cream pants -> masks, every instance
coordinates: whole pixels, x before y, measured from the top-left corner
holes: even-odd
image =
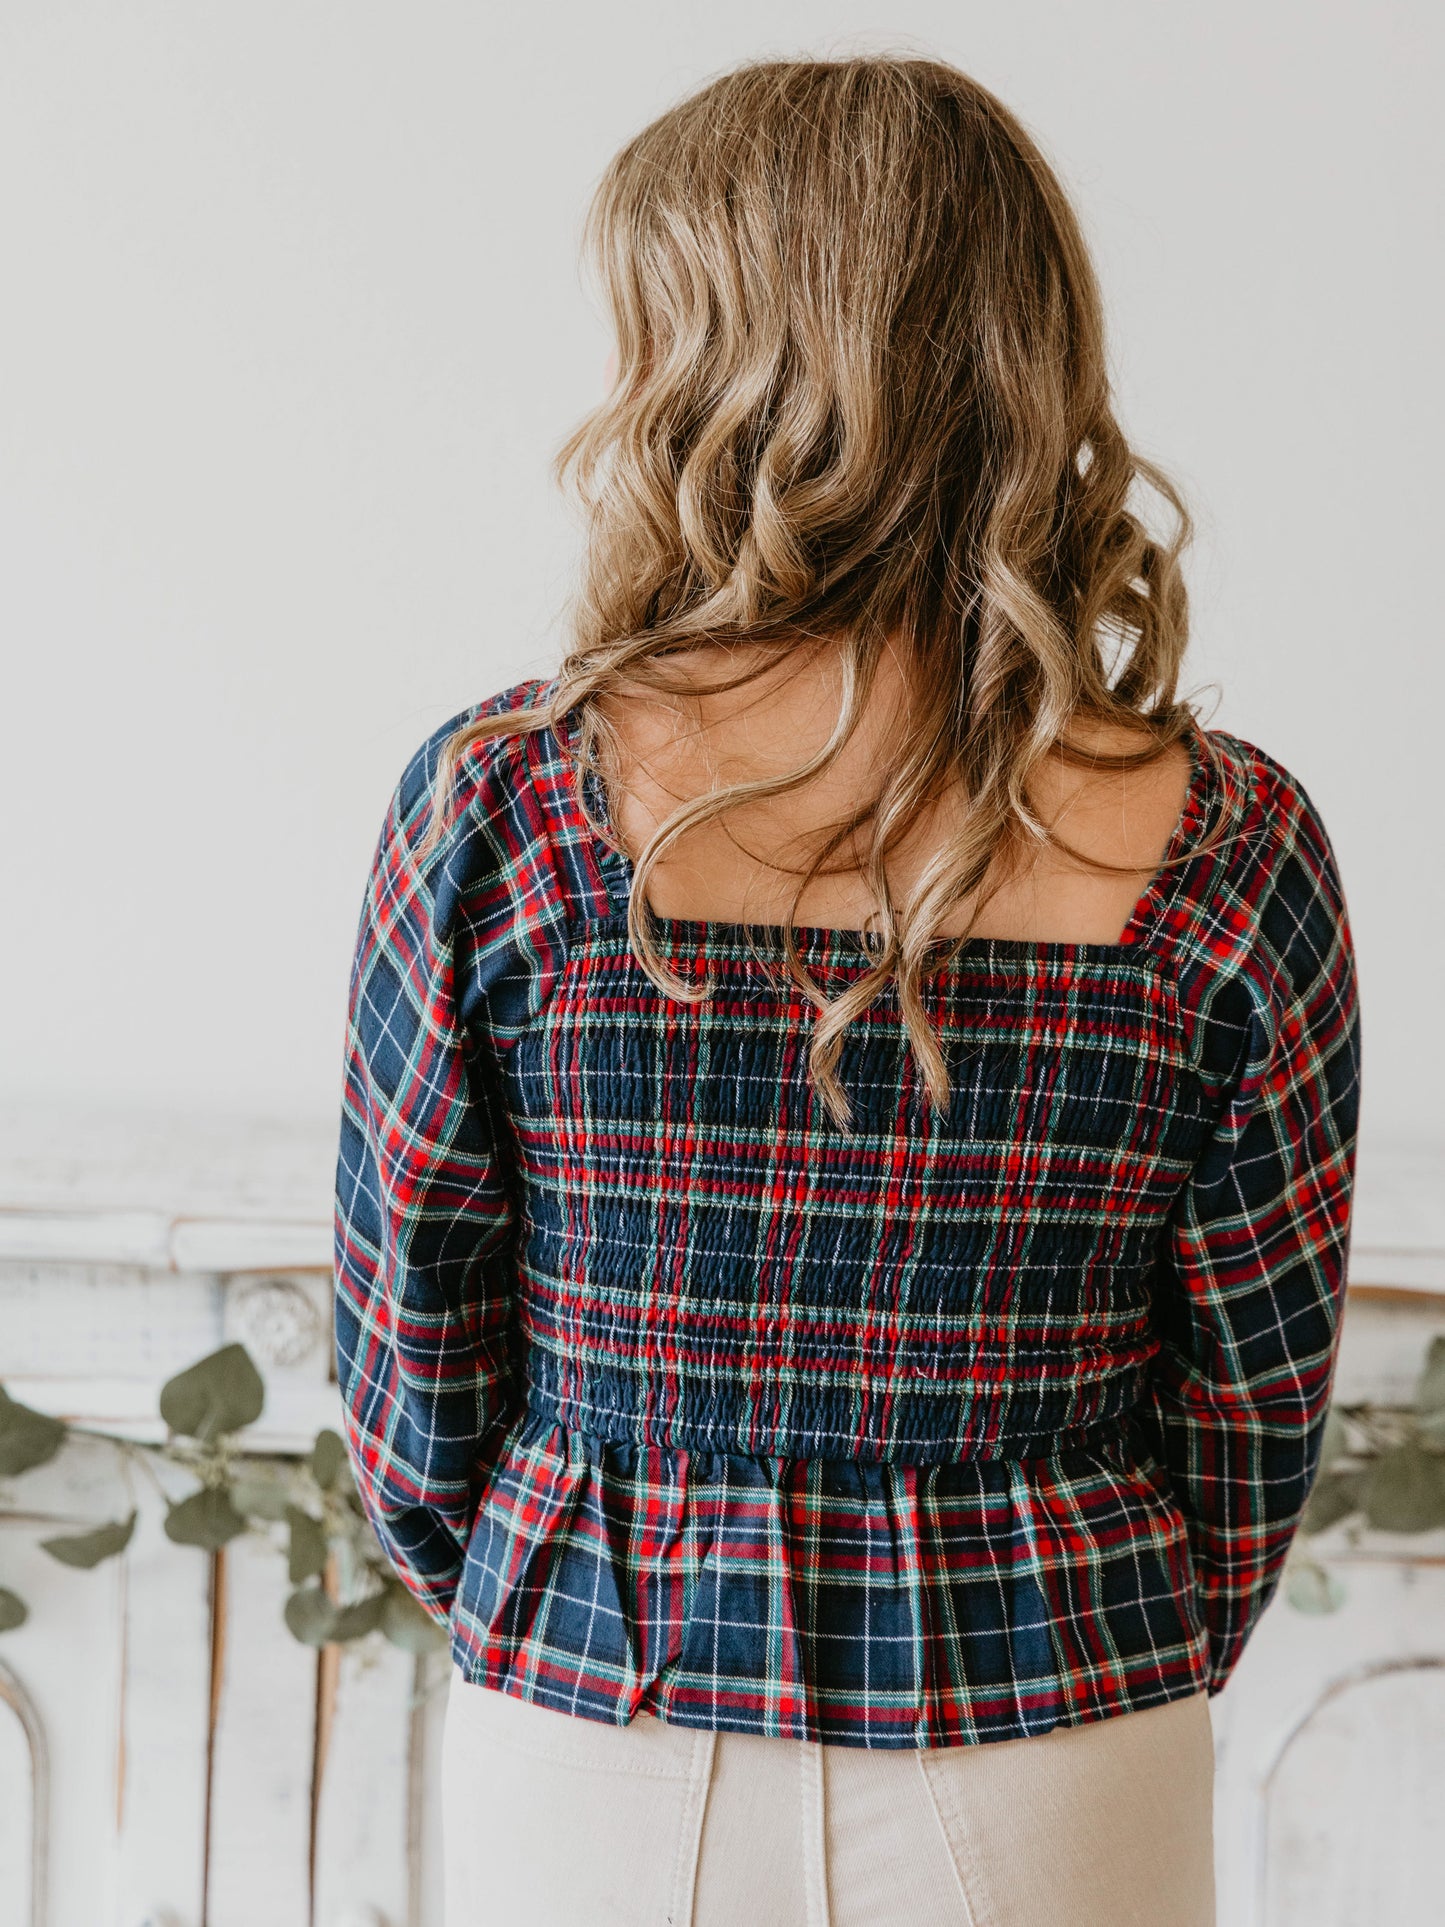
[[[465,1680],[454,1666],[443,1733],[444,1927],[883,1927],[1214,1927],[1212,1848],[1213,1751],[1207,1698],[1203,1695],[1021,1740],[928,1749],[868,1749],[669,1726],[644,1713],[624,1727],[568,1715]]]

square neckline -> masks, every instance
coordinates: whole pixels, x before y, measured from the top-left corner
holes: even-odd
[[[952,961],[936,965],[929,975],[959,971],[968,959],[1036,959],[1047,962],[1114,962],[1150,954],[1147,939],[1178,887],[1185,865],[1180,862],[1205,817],[1209,798],[1211,758],[1205,753],[1200,724],[1193,717],[1183,738],[1191,764],[1182,804],[1157,867],[1134,906],[1119,936],[1110,941],[938,936],[932,940],[938,947],[955,946]],[[865,964],[872,960],[864,930],[857,926],[803,925],[675,916],[657,912],[643,904],[655,930],[675,952],[691,944],[698,950],[733,943],[782,956],[790,927],[800,953],[824,962]],[[594,815],[607,834],[601,836],[579,806],[577,815],[587,839],[595,851],[609,900],[609,910],[588,922],[626,928],[636,868],[617,838],[600,773],[589,767],[581,772]],[[579,703],[562,714],[552,732],[564,748],[573,771],[573,801],[580,743]]]

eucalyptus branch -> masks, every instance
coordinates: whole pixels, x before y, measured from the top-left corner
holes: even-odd
[[[1302,1612],[1332,1612],[1344,1601],[1344,1589],[1337,1575],[1328,1570],[1312,1542],[1322,1534],[1341,1527],[1347,1542],[1357,1543],[1367,1528],[1410,1534],[1445,1526],[1445,1335],[1431,1340],[1411,1405],[1399,1407],[1363,1402],[1333,1407],[1327,1420],[1315,1482],[1285,1569],[1285,1596]]]
[[[142,1468],[165,1507],[164,1531],[175,1542],[213,1553],[243,1532],[256,1532],[275,1544],[282,1524],[291,1590],[282,1615],[293,1636],[310,1645],[357,1641],[377,1629],[392,1643],[414,1653],[443,1646],[447,1633],[412,1597],[394,1571],[364,1512],[351,1472],[345,1442],[336,1431],[323,1427],[306,1453],[262,1454],[247,1450],[243,1436],[264,1410],[264,1383],[245,1347],[238,1343],[222,1347],[164,1383],[158,1409],[168,1431],[162,1441],[140,1440],[65,1422],[26,1406],[0,1387],[0,1478],[20,1476],[52,1460],[68,1439],[91,1439],[115,1446],[133,1499],[132,1468]],[[139,1516],[134,1503],[126,1517],[39,1541],[43,1550],[70,1567],[91,1568],[125,1551]],[[25,1622],[29,1609],[15,1592],[0,1586],[0,1634]],[[178,1500],[168,1492],[157,1468],[161,1459],[178,1466],[195,1482],[195,1489]]]

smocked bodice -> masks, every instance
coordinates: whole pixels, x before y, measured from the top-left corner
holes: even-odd
[[[525,1202],[518,1279],[529,1403],[591,1436],[756,1453],[932,1462],[976,1456],[1032,1457],[1133,1407],[1151,1351],[1149,1274],[1160,1228],[1202,1142],[1207,1102],[1189,1062],[1170,974],[1144,949],[978,943],[924,986],[953,1087],[945,1109],[926,1104],[894,996],[884,996],[846,1031],[837,1072],[851,1102],[852,1126],[835,1124],[806,1076],[812,1005],[738,929],[668,924],[661,954],[685,981],[714,981],[707,1003],[669,999],[640,967],[620,912],[580,927],[542,1010],[510,1047],[504,1073]],[[805,938],[804,957],[830,995],[868,967],[856,943]]]

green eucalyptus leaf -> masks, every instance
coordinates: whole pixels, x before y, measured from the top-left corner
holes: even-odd
[[[416,1654],[438,1651],[448,1643],[448,1628],[425,1610],[417,1600],[400,1584],[391,1584],[386,1589],[380,1623],[381,1629],[387,1640],[403,1650]]]
[[[331,1638],[337,1641],[348,1641],[362,1637],[372,1631],[381,1623],[385,1602],[385,1592],[377,1592],[338,1611],[332,1627]]]
[[[1328,1472],[1315,1481],[1301,1523],[1301,1529],[1307,1533],[1323,1532],[1360,1509],[1364,1479],[1358,1471]]]
[[[1296,1610],[1313,1615],[1327,1614],[1338,1610],[1344,1599],[1344,1590],[1337,1577],[1315,1562],[1291,1562],[1286,1575],[1285,1593],[1288,1601]]]
[[[348,1457],[346,1445],[341,1435],[331,1428],[324,1428],[317,1436],[311,1456],[311,1471],[316,1482],[324,1491],[333,1488],[340,1476],[348,1471]]]
[[[292,1505],[286,1508],[285,1516],[290,1527],[288,1553],[288,1575],[293,1586],[317,1576],[323,1571],[327,1556],[327,1543],[325,1533],[320,1523],[302,1509]]]
[[[1370,1524],[1380,1529],[1408,1533],[1419,1532],[1445,1524],[1445,1458],[1422,1450],[1417,1442],[1408,1441],[1381,1454],[1370,1467],[1364,1480],[1363,1503]]]
[[[217,1550],[246,1529],[246,1520],[234,1507],[227,1492],[216,1488],[203,1488],[169,1508],[164,1524],[166,1535],[177,1543],[199,1546],[209,1550]]]
[[[28,1609],[24,1601],[12,1591],[6,1588],[0,1587],[0,1632],[11,1631],[23,1624],[28,1617]]]
[[[81,1569],[90,1569],[123,1551],[130,1541],[136,1524],[137,1514],[134,1508],[123,1521],[109,1523],[80,1534],[49,1538],[40,1542],[42,1549],[64,1564]]]
[[[1426,1361],[1416,1390],[1415,1409],[1422,1418],[1445,1417],[1445,1334],[1437,1334],[1432,1340],[1426,1354]]]
[[[259,1417],[264,1407],[264,1383],[244,1345],[238,1342],[225,1345],[166,1382],[160,1393],[160,1413],[173,1432],[205,1442],[245,1428]]]
[[[325,1645],[332,1636],[332,1630],[338,1610],[319,1585],[309,1584],[298,1588],[289,1595],[284,1610],[285,1623],[295,1638],[304,1644],[317,1647]]]
[[[0,1387],[0,1476],[14,1476],[46,1462],[56,1454],[65,1438],[66,1428],[63,1422],[31,1408],[12,1398],[4,1389]]]
[[[262,1471],[248,1469],[233,1473],[229,1488],[233,1506],[247,1518],[273,1522],[286,1521],[291,1508],[287,1483],[284,1479]]]

